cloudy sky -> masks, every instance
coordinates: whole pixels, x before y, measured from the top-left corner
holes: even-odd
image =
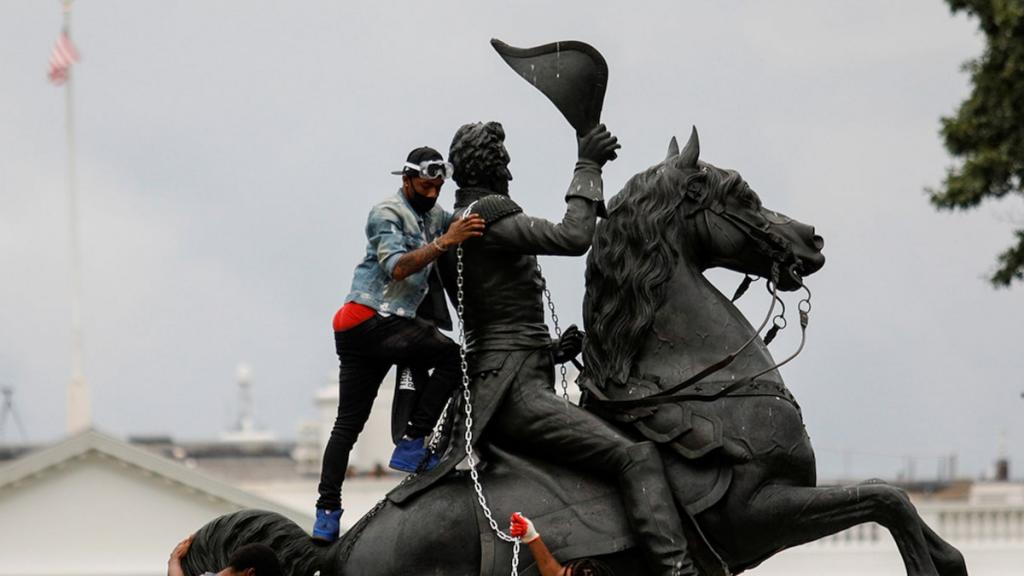
[[[767,205],[814,225],[826,241],[827,266],[808,281],[816,296],[807,349],[782,374],[802,405],[822,476],[936,475],[941,458],[955,453],[961,474],[981,476],[1004,449],[1019,470],[1024,466],[1022,288],[995,291],[983,280],[1024,215],[1019,202],[994,203],[971,213],[939,214],[929,206],[923,188],[938,184],[950,160],[938,138],[939,116],[951,113],[969,89],[960,65],[982,47],[974,22],[950,15],[942,0],[839,2],[430,2],[176,2],[80,0],[74,8],[72,34],[84,58],[74,73],[84,293],[85,365],[98,428],[117,434],[171,434],[179,438],[212,438],[229,425],[235,411],[235,370],[240,361],[252,366],[257,419],[282,437],[293,437],[299,420],[313,416],[312,397],[336,367],[330,319],[348,291],[351,271],[363,249],[366,210],[398,185],[389,173],[415,145],[446,149],[455,128],[468,121],[501,120],[507,129],[515,198],[531,213],[557,218],[576,153],[572,130],[552,106],[507,68],[487,44],[492,36],[521,47],[576,38],[598,46],[610,65],[604,119],[624,144],[619,159],[604,171],[608,191],[663,157],[668,138],[699,126],[704,160],[741,171]],[[63,91],[46,83],[46,62],[61,21],[57,1],[6,0],[0,10],[0,384],[14,387],[18,412],[32,442],[53,441],[65,433],[65,391],[70,371],[70,301]],[[579,322],[584,260],[566,259],[545,264],[561,318]],[[768,302],[759,290],[743,304],[749,316],[759,318]],[[796,346],[795,329],[771,346],[781,358]],[[730,292],[739,277],[716,272],[714,281]]]

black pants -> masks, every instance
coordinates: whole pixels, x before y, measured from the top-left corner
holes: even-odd
[[[353,328],[335,334],[336,349],[340,360],[338,414],[324,453],[317,508],[335,510],[340,508],[340,495],[351,450],[367,420],[382,380],[393,365],[402,364],[414,369],[434,370],[413,412],[405,434],[414,437],[424,436],[432,430],[448,398],[461,378],[459,346],[428,324],[392,315],[387,317],[376,315]]]

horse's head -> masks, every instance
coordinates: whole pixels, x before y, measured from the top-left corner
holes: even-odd
[[[737,172],[716,167],[699,160],[699,141],[695,128],[686,146],[680,153],[673,137],[669,147],[669,155],[663,164],[666,170],[679,170],[683,175],[683,189],[679,191],[683,205],[682,215],[689,221],[687,239],[697,263],[702,269],[719,267],[775,280],[781,290],[794,290],[802,284],[802,278],[819,270],[824,264],[823,239],[815,233],[814,227],[797,221],[763,206],[759,197]]]
[[[655,318],[670,295],[672,280],[681,265],[702,271],[715,266],[772,279],[780,290],[795,290],[801,286],[802,278],[823,267],[822,241],[813,228],[763,207],[759,198],[736,171],[721,169],[700,161],[696,129],[681,152],[673,139],[667,159],[630,179],[621,192],[609,202],[609,217],[598,224],[587,265],[587,289],[584,301],[584,320],[589,336],[584,352],[588,372],[601,383],[607,379],[624,382]]]

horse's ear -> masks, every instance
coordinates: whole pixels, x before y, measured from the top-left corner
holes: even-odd
[[[689,168],[696,168],[700,150],[698,134],[694,125],[689,140],[675,162],[677,167],[682,169]]]
[[[668,146],[668,150],[666,158],[668,160],[679,154],[679,149],[678,142],[675,136],[673,136],[670,141]]]

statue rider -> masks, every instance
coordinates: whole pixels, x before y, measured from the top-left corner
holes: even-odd
[[[524,454],[616,479],[630,524],[647,556],[653,574],[661,576],[698,574],[688,554],[683,528],[656,444],[631,439],[599,417],[559,398],[554,391],[554,361],[568,361],[552,344],[544,316],[543,292],[545,285],[535,255],[583,255],[590,247],[599,211],[603,210],[602,165],[616,157],[617,141],[602,124],[578,139],[578,161],[566,195],[567,209],[560,223],[529,216],[509,197],[509,156],[504,146],[505,132],[498,122],[466,124],[455,133],[449,153],[457,186],[455,212],[469,211],[485,218],[486,234],[463,242],[464,316],[473,409],[473,439],[479,439],[486,429],[488,441]],[[452,470],[464,454],[457,443],[465,441],[456,433],[455,444],[438,466],[395,489],[388,498],[400,504]]]

